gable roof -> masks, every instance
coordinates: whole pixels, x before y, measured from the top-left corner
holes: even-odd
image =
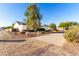
[[[16,23],[18,23],[20,25],[26,25],[26,24],[22,22],[16,21]]]

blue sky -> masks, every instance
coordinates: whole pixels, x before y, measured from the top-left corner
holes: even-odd
[[[79,4],[75,3],[76,4],[71,3],[73,4],[63,3],[64,4],[53,3],[49,4],[51,3],[40,3],[42,4],[37,4],[38,8],[39,6],[40,12],[41,13],[43,17],[41,22],[43,23],[41,24],[47,24],[54,23],[58,25],[60,22],[69,21],[74,21],[79,23]],[[16,21],[24,21],[22,20],[26,17],[24,17],[24,13],[28,4],[26,3],[12,3],[14,4],[10,3],[2,4],[0,2],[0,27],[5,26],[6,26],[10,25]]]

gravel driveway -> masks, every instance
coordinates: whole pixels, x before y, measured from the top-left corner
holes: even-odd
[[[53,44],[58,46],[62,46],[65,41],[63,34],[64,33],[53,33],[51,34],[45,35],[37,37],[29,38],[31,39],[35,39],[40,40],[46,42],[50,44]]]
[[[53,34],[49,34],[41,36],[29,38],[29,39],[38,40],[46,42],[50,44],[53,44],[58,46],[62,46],[65,41],[63,34],[64,33],[51,33]],[[17,35],[17,37],[12,35],[11,34],[4,31],[0,31],[0,40],[7,40],[7,39],[10,40],[20,40],[24,38],[26,39],[26,35],[25,37],[23,36],[22,38],[20,34],[19,38]],[[1,41],[1,42],[2,42],[3,41]]]
[[[68,53],[59,46],[62,46],[64,42],[65,41],[63,37],[63,33],[54,33],[46,35],[35,37],[30,38],[26,38],[25,37],[24,35],[22,38],[20,34],[19,38],[17,35],[17,37],[12,35],[12,34],[5,31],[0,31],[0,56],[26,56],[30,55],[28,56],[35,55],[43,55],[41,56],[48,55],[46,56],[53,55],[69,55],[69,53]],[[15,41],[18,39],[19,40],[24,39],[25,38],[25,40],[26,41],[20,41],[22,42],[18,41],[20,42]]]

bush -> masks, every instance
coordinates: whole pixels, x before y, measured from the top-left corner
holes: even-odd
[[[40,28],[35,31],[45,31],[45,29],[44,28]]]
[[[70,29],[66,31],[65,30],[64,36],[67,41],[74,43],[78,43],[79,41],[79,26],[73,26],[71,27],[70,28]]]
[[[25,30],[25,32],[36,32],[33,30]]]

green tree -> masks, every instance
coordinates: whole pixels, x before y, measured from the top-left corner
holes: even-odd
[[[36,30],[36,29],[40,28],[41,24],[41,19],[42,17],[39,12],[39,9],[36,4],[29,4],[26,9],[25,13],[23,14],[27,17],[26,21],[27,27],[30,29]]]
[[[56,28],[56,24],[52,23],[49,25],[47,26],[52,29],[55,28]]]
[[[14,26],[16,24],[14,23],[11,25],[13,29]]]
[[[11,26],[6,26],[8,27],[4,27],[4,29],[8,29],[13,27]]]
[[[61,22],[58,27],[60,28],[63,27],[63,28],[67,27],[68,28],[70,26],[74,25],[78,25],[78,23],[76,22]]]
[[[65,22],[61,22],[58,27],[60,28],[63,27],[67,27],[68,26]]]

